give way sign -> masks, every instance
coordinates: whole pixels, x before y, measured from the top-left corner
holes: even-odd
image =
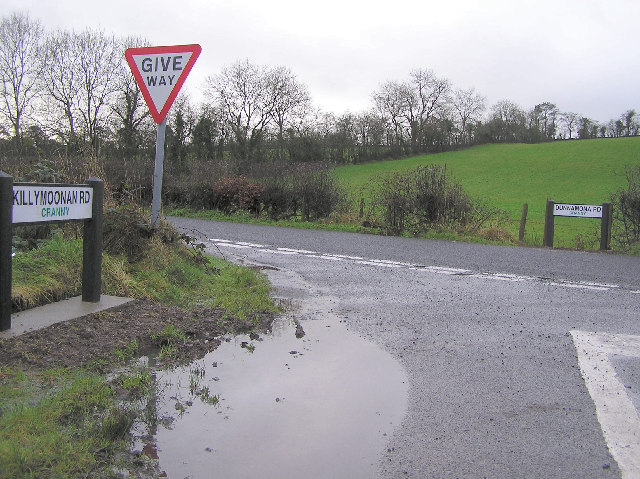
[[[162,123],[185,80],[201,52],[200,44],[133,48],[125,50],[125,57],[148,106],[154,121],[158,124]]]

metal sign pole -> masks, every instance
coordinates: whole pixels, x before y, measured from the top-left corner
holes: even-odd
[[[153,184],[152,211],[152,223],[154,227],[157,227],[157,222],[159,217],[161,205],[161,197],[163,173],[164,148],[166,125],[166,118],[157,126],[157,132],[156,151],[154,171]]]

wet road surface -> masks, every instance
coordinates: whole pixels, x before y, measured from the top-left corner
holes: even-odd
[[[402,365],[409,382],[407,409],[400,427],[395,428],[379,454],[375,472],[347,473],[342,477],[418,478],[431,477],[559,477],[638,477],[640,470],[622,454],[638,447],[640,433],[637,429],[640,353],[632,343],[640,333],[640,259],[604,254],[487,246],[229,224],[174,218],[172,223],[206,240],[208,251],[243,263],[267,265],[275,269],[265,271],[279,296],[303,302],[320,298],[349,331],[381,347]],[[616,395],[626,393],[632,408],[614,407],[628,416],[609,418],[593,385]],[[607,333],[627,343],[613,352],[603,349],[601,336],[589,336],[584,333]],[[602,374],[594,379],[584,372],[589,360],[580,358],[612,358],[594,365]],[[302,287],[290,278],[301,278]]]

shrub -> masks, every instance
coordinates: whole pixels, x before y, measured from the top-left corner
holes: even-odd
[[[12,244],[16,249],[28,250],[36,248],[45,241],[51,239],[53,235],[60,232],[60,225],[53,223],[47,223],[43,224],[30,224],[14,226],[12,229]],[[19,176],[14,179],[15,182],[26,182],[49,183],[60,182],[63,178],[62,174],[57,170],[56,166],[52,161],[46,160],[40,160],[40,161],[25,168],[24,176]]]
[[[377,202],[382,210],[383,223],[388,232],[392,234],[398,234],[409,228],[417,233],[434,226],[463,227],[469,223],[478,209],[468,194],[464,191],[460,185],[452,181],[446,174],[446,167],[435,165],[429,165],[407,172],[399,173],[386,177],[378,187]]]
[[[14,225],[12,228],[12,246],[20,250],[29,250],[37,248],[44,242],[52,238],[56,233],[60,233],[61,229],[54,223],[46,223],[42,224],[38,224]]]
[[[287,178],[278,178],[265,181],[263,195],[263,210],[272,220],[288,219],[297,214],[298,206],[298,201],[293,190],[293,183]]]
[[[215,182],[213,186],[213,206],[224,213],[229,214],[238,211],[247,211],[255,213],[259,213],[261,208],[262,196],[264,189],[262,185],[243,176],[237,176],[233,177],[224,177]]]
[[[40,160],[39,162],[26,168],[25,178],[17,178],[16,181],[23,181],[45,183],[55,183],[63,181],[63,176],[56,166],[54,162],[47,160]]]
[[[616,249],[627,250],[640,242],[640,165],[628,169],[626,173],[627,184],[626,188],[621,189],[613,195],[611,200],[613,205],[613,218],[612,239],[616,246]]]
[[[213,183],[209,182],[201,182],[190,185],[186,185],[180,188],[175,189],[177,197],[172,200],[174,204],[188,205],[196,209],[215,209],[216,193]]]
[[[293,179],[295,183],[295,190],[300,202],[302,217],[303,222],[328,217],[334,210],[341,199],[341,195],[334,179],[328,171],[307,171],[303,170],[297,172]]]
[[[157,228],[153,227],[150,216],[137,207],[133,206],[124,206],[116,208],[109,208],[105,211],[103,219],[103,250],[111,255],[125,255],[130,263],[139,260],[150,247],[150,242],[154,236],[159,237],[163,243],[174,243],[179,239],[176,231],[161,220]]]
[[[383,224],[389,233],[394,234],[398,234],[405,230],[407,219],[412,210],[411,198],[412,194],[410,183],[410,175],[407,173],[404,174],[398,173],[384,178],[378,189],[376,202],[383,208]]]
[[[342,198],[340,190],[335,180],[324,164],[295,164],[279,170],[278,174],[263,180],[264,187],[263,198],[263,210],[274,220],[295,217],[300,213],[302,221],[309,221],[327,217],[333,212]]]
[[[419,223],[426,225],[444,222],[451,222],[463,225],[467,222],[469,215],[473,208],[471,198],[465,193],[460,185],[449,180],[446,173],[446,167],[435,165],[421,167],[416,170],[414,179],[415,189],[415,210]]]
[[[218,210],[227,215],[244,211],[258,215],[264,213],[274,220],[287,219],[300,215],[304,221],[315,220],[329,216],[336,208],[343,196],[327,165],[320,163],[278,163],[267,162],[253,165],[251,177],[234,174],[227,174],[218,178],[209,179],[205,173],[198,177],[186,176],[178,179],[173,178],[165,183],[163,197],[165,202],[179,207],[184,206],[196,209]]]

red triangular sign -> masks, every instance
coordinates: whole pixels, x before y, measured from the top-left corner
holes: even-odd
[[[155,122],[159,124],[165,119],[171,106],[190,71],[201,52],[200,44],[151,47],[132,48],[125,50],[126,59],[149,108],[151,114]]]

